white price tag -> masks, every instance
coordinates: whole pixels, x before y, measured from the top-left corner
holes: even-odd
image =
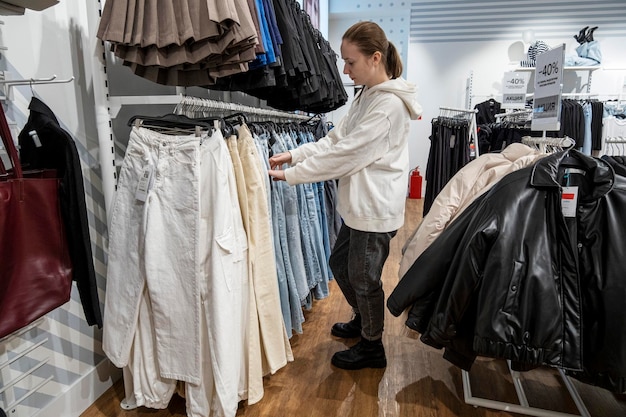
[[[526,99],[526,95],[528,87],[528,82],[531,75],[527,72],[505,72],[502,82],[503,90],[503,95],[502,108],[513,109],[521,109],[525,108]]]
[[[34,143],[37,148],[42,147],[42,144],[40,138],[39,138],[37,133],[36,130],[32,130],[27,133],[30,135]]]
[[[144,202],[147,200],[147,196],[152,184],[153,169],[152,165],[147,165],[143,170],[137,186],[135,196],[137,200]]]
[[[576,217],[576,213],[578,192],[578,187],[574,186],[570,187],[563,187],[561,195],[561,204],[562,212],[564,217]]]

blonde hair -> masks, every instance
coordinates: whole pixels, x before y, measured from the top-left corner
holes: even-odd
[[[342,39],[351,43],[357,46],[360,52],[367,56],[371,56],[377,51],[381,53],[387,74],[390,78],[394,79],[400,77],[402,73],[403,67],[400,55],[394,45],[388,41],[385,33],[381,27],[374,22],[362,21],[351,26],[344,34]]]

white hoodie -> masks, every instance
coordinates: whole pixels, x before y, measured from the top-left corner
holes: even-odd
[[[417,120],[423,111],[416,99],[417,87],[401,78],[397,78],[363,90],[354,100],[348,113],[328,135],[317,142],[303,145],[292,151],[292,167],[285,170],[286,181],[291,185],[335,179],[339,179],[337,209],[347,226],[356,230],[372,232],[390,232],[398,229],[403,225],[409,166],[408,141],[410,119]]]

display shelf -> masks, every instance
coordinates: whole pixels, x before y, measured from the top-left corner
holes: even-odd
[[[594,66],[565,66],[562,68],[566,71],[593,71],[597,70],[602,69],[602,66],[598,65]],[[534,71],[536,67],[517,67],[513,70],[516,71]]]
[[[588,71],[588,78],[586,86],[586,90],[585,93],[591,93],[592,76],[593,72],[604,68],[600,65],[595,65],[593,66],[564,66],[563,69],[565,71],[575,72],[576,71]],[[534,72],[537,67],[519,67],[519,66],[514,69],[514,71],[525,72]]]

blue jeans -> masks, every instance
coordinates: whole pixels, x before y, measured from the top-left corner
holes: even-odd
[[[293,329],[298,333],[302,333],[302,323],[304,319],[302,308],[302,304],[309,292],[302,289],[306,287],[306,272],[302,255],[301,235],[298,215],[297,198],[295,190],[283,181],[272,181],[272,200],[273,216],[280,216],[278,223],[278,232],[282,253],[282,260],[285,267],[288,295],[289,308],[291,316],[291,329],[287,328],[288,336]],[[272,147],[272,152],[276,154],[287,150],[283,139],[275,133],[271,133],[275,141]],[[283,296],[281,291],[281,304],[283,301]]]
[[[319,218],[320,214],[316,203],[317,197],[314,187],[315,184],[306,184],[305,188],[306,204],[308,205],[309,219],[311,227],[311,242],[315,254],[315,258],[320,274],[313,294],[316,299],[322,299],[328,296],[329,292],[328,287],[329,276],[327,266],[327,262],[324,250],[323,244],[321,227],[319,223]]]
[[[313,244],[313,236],[315,232],[315,224],[311,222],[311,217],[310,206],[307,201],[307,190],[311,184],[299,184],[294,187],[297,195],[301,237],[302,249],[302,255],[305,267],[307,284],[306,295],[312,289],[317,286],[322,277],[322,271],[320,267],[320,261],[317,257],[317,252]],[[284,140],[289,150],[296,148],[295,140],[288,135],[284,135]],[[307,300],[306,306],[308,309],[310,300]]]
[[[359,231],[348,227],[344,223],[341,227],[329,262],[336,281],[347,301],[356,313],[361,315],[362,337],[368,340],[377,340],[382,337],[384,322],[384,295],[381,278],[384,264],[389,254],[390,240],[395,236],[396,231],[381,233]]]
[[[331,248],[330,235],[328,225],[328,215],[326,205],[326,194],[324,182],[320,182],[316,183],[311,183],[316,194],[316,205],[318,212],[318,218],[321,231],[321,236],[324,250],[324,254],[326,261],[325,265],[327,270],[328,279],[332,279],[332,272],[328,264],[329,256],[330,258]],[[315,136],[310,132],[298,132],[302,143],[308,143],[315,142]]]

